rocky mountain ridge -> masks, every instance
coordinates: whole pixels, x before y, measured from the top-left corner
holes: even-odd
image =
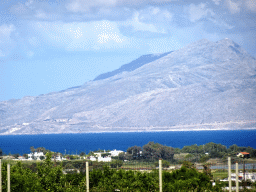
[[[132,62],[121,67],[115,71],[100,75],[93,81],[87,82],[84,85],[35,97],[25,97],[19,100],[12,100],[0,102],[0,134],[38,134],[61,133],[79,133],[113,131],[149,131],[223,129],[245,129],[256,128],[256,59],[249,55],[245,50],[230,39],[225,39],[215,42],[203,39],[176,51],[155,55],[149,55],[143,56]]]

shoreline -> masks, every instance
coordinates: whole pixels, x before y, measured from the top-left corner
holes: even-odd
[[[187,128],[180,129],[176,128],[155,130],[151,129],[146,130],[144,129],[140,129],[127,131],[121,130],[123,131],[99,131],[75,132],[61,132],[55,133],[57,132],[49,133],[37,133],[33,134],[29,133],[25,134],[24,133],[6,134],[0,134],[0,138],[2,136],[7,136],[30,135],[49,135],[74,134],[93,134],[112,133],[146,133],[165,132],[191,132],[210,131],[251,131],[256,130],[256,127],[252,128],[245,128],[241,129],[241,128],[236,129],[228,128],[200,128],[185,129]],[[116,128],[112,128],[110,129],[114,129]],[[118,129],[117,127],[116,129]]]

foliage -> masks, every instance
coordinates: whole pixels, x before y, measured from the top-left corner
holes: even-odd
[[[126,156],[130,157],[126,159],[130,159],[135,160],[141,159],[141,154],[142,148],[139,146],[133,146],[127,149],[127,153]]]
[[[158,187],[158,178],[154,176],[156,175],[145,173],[131,171],[127,171],[120,169],[121,170],[109,169],[109,168],[105,166],[103,170],[99,170],[95,169],[94,170],[90,172],[90,191],[114,191],[118,189],[118,190],[123,191],[157,191]]]
[[[101,157],[103,157],[103,158],[108,156],[112,154],[110,153],[103,153],[102,152]]]
[[[165,160],[162,160],[162,167],[164,168],[168,168],[170,166],[170,162]],[[157,161],[153,164],[157,167],[159,166],[159,161]]]
[[[210,164],[208,163],[204,163],[203,166],[204,170],[203,168],[203,173],[204,173],[210,177],[211,178],[212,178],[211,169],[210,168]]]
[[[195,167],[196,166],[192,163],[188,161],[183,161],[182,166],[187,168],[190,169],[194,169]]]
[[[111,168],[115,168],[120,167],[123,165],[123,161],[119,160],[114,160],[113,162],[112,160],[110,164]]]
[[[204,155],[204,154],[200,156],[199,162],[203,163],[210,159],[210,156],[208,155]]]
[[[21,156],[17,153],[12,155],[17,159],[19,158],[17,157]]]
[[[44,156],[46,153],[50,153],[51,151],[46,149],[43,147],[39,147],[34,150],[38,152],[43,152]]]
[[[86,191],[86,175],[81,173],[69,174],[62,174],[62,167],[65,165],[59,164],[54,164],[51,160],[51,153],[47,153],[46,158],[43,163],[37,163],[37,166],[34,172],[19,162],[11,167],[11,187],[12,191],[38,191],[42,192],[47,191],[56,191],[62,192],[66,191],[68,192]],[[135,171],[119,169],[119,170],[110,168],[106,163],[98,162],[90,162],[90,168],[91,169],[89,177],[90,185],[90,191],[114,191],[118,190],[123,191],[136,191],[140,192],[155,191],[159,191],[159,174],[158,170],[152,170],[150,173],[146,172]],[[220,184],[213,188],[210,179],[211,179],[208,171],[201,173],[194,169],[190,161],[183,164],[181,169],[170,172],[163,171],[163,191],[220,191]],[[7,166],[5,162],[3,165],[3,191],[6,191],[6,169]],[[74,165],[67,162],[65,166],[67,168],[71,166],[74,167],[78,166],[82,167],[82,163],[86,163],[82,161]],[[101,168],[91,168],[95,165],[101,163]],[[170,162],[163,160],[163,166]],[[117,161],[116,164],[123,161]]]
[[[37,174],[40,179],[40,182],[43,189],[47,191],[63,191],[61,190],[64,184],[64,179],[61,166],[54,166],[51,160],[52,153],[47,153],[46,156],[46,158],[43,164],[42,165],[38,164],[38,170]]]
[[[28,154],[23,154],[23,156],[26,158],[24,159],[28,159]]]
[[[162,159],[169,160],[173,160],[174,153],[174,149],[170,147],[161,145],[162,144],[151,142],[149,142],[149,143],[143,146],[143,157],[144,159],[155,160]]]
[[[172,192],[181,191],[213,191],[217,190],[217,187],[212,187],[212,184],[209,176],[203,173],[198,172],[196,169],[192,168],[188,168],[182,165],[181,169],[173,171],[172,173],[167,172],[163,172],[163,191],[168,191]]]

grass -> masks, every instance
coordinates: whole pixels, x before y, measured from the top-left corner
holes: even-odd
[[[218,180],[223,179],[228,177],[228,173],[227,170],[223,170],[219,169],[221,170],[212,170],[211,172],[213,176],[214,181],[215,180]]]

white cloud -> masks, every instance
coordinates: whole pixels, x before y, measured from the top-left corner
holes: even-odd
[[[48,22],[37,22],[37,27],[38,25],[37,31],[41,34],[43,38],[49,45],[54,46],[65,49],[71,51],[79,51],[112,48],[110,47],[121,48],[126,42],[127,38],[122,35],[119,31],[117,24],[113,22],[107,21],[96,21],[94,22],[78,22],[66,23],[60,22],[56,23]]]
[[[66,5],[66,9],[72,12],[88,12],[92,10],[92,9],[105,7],[139,7],[149,5],[163,5],[163,4],[177,1],[179,0],[128,0],[130,1],[124,0],[69,0],[69,1]]]
[[[125,32],[127,33],[142,32],[148,32],[157,34],[157,33],[161,34],[165,34],[166,32],[165,28],[167,23],[172,20],[173,15],[167,10],[156,7],[151,7],[139,11],[135,11],[132,18],[120,23],[121,23],[121,26],[125,27],[128,31]]]
[[[191,22],[195,22],[201,19],[202,18],[206,17],[208,14],[213,15],[215,14],[212,11],[206,7],[206,4],[202,3],[198,5],[190,4],[192,5],[190,5],[188,10],[189,18]]]
[[[256,12],[256,0],[246,0],[245,3],[245,7],[249,10],[253,12]]]
[[[47,14],[43,11],[41,10],[37,10],[35,16],[36,18],[41,19],[47,19],[48,18]]]
[[[159,13],[160,11],[161,10],[157,7],[153,7],[152,10],[152,14],[155,15]]]
[[[84,0],[72,0],[67,3],[66,5],[66,9],[72,12],[89,12],[91,9],[99,7],[112,7],[116,6],[117,2],[117,0]]]
[[[226,5],[229,10],[231,14],[235,14],[240,12],[242,1],[239,1],[235,2],[231,0],[226,0]]]
[[[140,21],[139,16],[139,12],[135,12],[134,16],[133,16],[132,20],[128,21],[127,20],[127,25],[129,25],[133,27],[135,31],[148,31],[157,33],[159,31],[156,28],[153,24],[148,24],[141,22]]]
[[[29,0],[25,2],[25,6],[29,7],[30,8],[34,8],[33,3],[35,2],[33,0]]]
[[[121,38],[120,37],[115,30],[116,30],[112,24],[111,26],[111,23],[107,21],[104,21],[95,25],[95,31],[98,37],[98,38],[97,42],[103,44],[101,43],[106,43],[112,40],[117,43],[121,43],[125,40]]]
[[[219,5],[222,0],[211,0],[217,5]]]
[[[6,38],[9,39],[11,35],[12,32],[15,31],[16,28],[15,27],[13,24],[7,25],[8,24],[4,24],[0,26],[0,39],[1,37],[0,41],[1,43],[1,40],[6,40]]]

